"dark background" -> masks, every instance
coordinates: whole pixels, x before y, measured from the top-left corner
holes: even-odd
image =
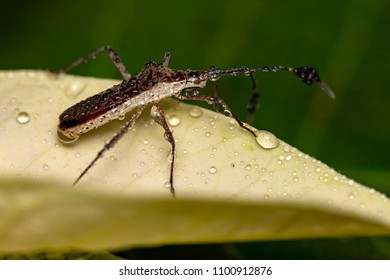
[[[223,68],[242,66],[284,65],[289,66],[311,65],[317,68],[323,78],[332,88],[338,97],[333,101],[322,93],[317,86],[308,87],[287,73],[258,73],[256,77],[261,94],[261,105],[256,115],[255,128],[269,130],[288,143],[326,163],[347,176],[390,195],[389,110],[390,100],[388,87],[390,54],[389,29],[390,1],[381,0],[275,1],[270,0],[252,1],[121,1],[117,0],[46,1],[2,1],[0,12],[0,69],[58,69],[104,45],[112,45],[120,55],[131,73],[136,74],[148,60],[160,61],[165,51],[172,53],[170,67],[178,69],[206,69],[212,66]],[[170,246],[162,248],[136,250],[122,254],[132,258],[256,258],[390,258],[389,240],[384,238],[357,238],[324,240],[267,242],[215,245]],[[245,106],[252,90],[248,77],[222,78],[219,83],[221,96],[241,119],[246,119]],[[82,66],[71,73],[109,78],[122,78],[105,55],[90,63]],[[204,93],[213,91],[211,86]]]

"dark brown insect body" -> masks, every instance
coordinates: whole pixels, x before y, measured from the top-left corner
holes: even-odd
[[[170,187],[172,195],[175,196],[175,189],[173,185],[173,172],[175,156],[175,141],[162,109],[158,104],[160,100],[172,96],[182,100],[194,100],[203,101],[213,105],[217,111],[233,117],[241,127],[256,136],[255,132],[238,119],[230,110],[223,100],[216,96],[209,96],[199,95],[196,89],[203,88],[208,80],[215,81],[224,76],[248,75],[252,78],[253,92],[248,107],[249,114],[253,114],[257,105],[259,95],[257,91],[253,73],[258,72],[266,72],[287,71],[293,73],[308,85],[316,81],[329,96],[334,97],[333,93],[327,85],[321,81],[315,69],[307,66],[295,68],[280,66],[263,67],[255,68],[242,67],[223,70],[212,68],[202,71],[184,70],[175,70],[168,67],[170,54],[166,53],[161,64],[152,62],[147,63],[142,71],[134,77],[130,76],[118,55],[111,47],[106,46],[87,56],[79,59],[67,67],[57,72],[64,72],[78,65],[95,57],[103,51],[108,51],[112,60],[124,77],[124,81],[104,91],[82,101],[65,110],[59,117],[58,132],[70,139],[76,139],[82,134],[87,132],[115,119],[122,119],[127,112],[134,111],[130,119],[99,152],[95,158],[80,175],[75,182],[75,185],[102,155],[107,150],[114,146],[119,140],[135,123],[146,105],[151,104],[155,121],[165,129],[165,137],[172,147],[172,158],[170,172]]]
[[[57,129],[66,136],[70,138],[77,138],[82,134],[87,132],[123,115],[139,106],[155,102],[167,97],[180,94],[185,88],[200,88],[204,86],[207,77],[206,72],[196,71],[187,71],[173,70],[163,65],[152,62],[148,62],[145,67],[138,75],[110,88],[100,93],[90,97],[74,105],[63,112],[59,117],[60,122]]]

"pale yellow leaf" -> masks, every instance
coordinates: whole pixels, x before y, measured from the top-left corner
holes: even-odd
[[[147,107],[134,129],[125,135],[114,148],[108,151],[75,187],[71,184],[125,121],[116,120],[82,136],[73,144],[64,144],[58,140],[56,130],[59,114],[75,103],[111,86],[118,81],[53,74],[42,71],[7,71],[0,74],[0,251],[20,251],[44,248],[58,248],[107,249],[180,243],[213,242],[342,236],[386,235],[390,234],[390,203],[388,197],[347,178],[320,162],[277,139],[267,132],[260,132],[257,140],[228,117],[197,107],[172,100],[162,102],[175,137],[177,146],[174,179],[177,198],[173,200],[165,183],[169,181],[171,145],[163,138],[163,129],[152,121]]]

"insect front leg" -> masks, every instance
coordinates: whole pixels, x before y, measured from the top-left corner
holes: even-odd
[[[260,94],[259,93],[256,86],[256,82],[254,77],[252,73],[250,73],[250,77],[252,82],[252,94],[250,99],[247,104],[247,113],[248,111],[247,119],[247,123],[251,125],[253,125],[254,119],[254,115],[259,105]]]
[[[254,78],[253,74],[249,72],[249,75],[251,79],[252,83],[252,94],[250,99],[247,104],[247,112],[248,110],[247,123],[251,125],[252,125],[254,120],[254,114],[257,108],[258,108],[260,95],[258,91],[257,91],[255,78]],[[210,80],[214,82],[214,94],[213,96],[217,98],[219,97],[219,91],[218,82],[219,76],[218,78],[210,79]],[[213,66],[212,66],[207,70],[211,72],[217,69]]]
[[[53,72],[58,73],[62,73],[67,72],[72,69],[83,63],[87,62],[93,59],[103,52],[107,51],[111,60],[117,68],[124,78],[126,80],[130,79],[131,77],[122,61],[119,56],[114,49],[110,46],[104,46],[99,49],[98,50],[78,59],[69,65],[56,71]]]
[[[154,103],[151,109],[151,115],[154,121],[163,127],[165,131],[164,136],[167,141],[171,144],[171,151],[172,159],[170,169],[170,181],[169,179],[170,187],[170,191],[173,197],[175,197],[175,189],[173,185],[173,173],[175,158],[175,142],[172,131],[169,126],[166,119],[165,114],[162,108],[156,103]]]
[[[227,115],[234,118],[239,125],[241,127],[249,132],[255,137],[257,137],[256,133],[251,129],[248,127],[233,113],[232,112],[224,101],[218,97],[213,96],[195,95],[179,95],[175,97],[181,100],[185,100],[202,101],[207,103],[213,105],[213,106],[217,112]],[[219,106],[222,106],[223,110],[220,109]]]

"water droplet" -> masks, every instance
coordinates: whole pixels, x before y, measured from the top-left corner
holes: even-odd
[[[65,135],[60,131],[57,131],[57,136],[60,141],[66,144],[69,144],[74,142],[80,137],[72,138]]]
[[[75,155],[76,157],[80,157],[81,155],[78,151]]]
[[[225,108],[224,109],[224,114],[229,117],[232,117],[233,114],[232,113],[229,109]]]
[[[285,144],[283,148],[283,150],[287,153],[291,152],[291,147],[287,144]]]
[[[164,185],[165,188],[171,188],[171,186],[170,182],[165,182]]]
[[[168,153],[167,158],[168,162],[172,162],[173,157],[171,152],[169,152],[169,155]]]
[[[75,81],[71,83],[67,86],[66,91],[67,92],[65,92],[68,97],[72,99],[77,97],[84,89],[86,86],[87,85],[83,82],[79,81]]]
[[[17,119],[18,123],[23,124],[28,123],[30,119],[29,114],[27,112],[21,111],[23,112],[19,112],[18,116],[17,114]]]
[[[117,118],[119,119],[117,120],[124,120],[125,116],[125,114],[119,114]]]
[[[211,166],[209,169],[209,173],[211,174],[215,174],[217,172],[217,168],[215,166]]]
[[[294,182],[298,182],[299,180],[300,179],[296,176],[294,176],[293,179]]]
[[[284,158],[288,161],[291,160],[292,156],[290,155],[289,155]]]
[[[194,107],[190,109],[189,112],[189,113],[191,116],[196,118],[201,116],[202,114],[202,110],[198,108]]]
[[[245,169],[249,171],[249,169],[250,171],[252,167],[251,164],[247,164],[245,167]]]
[[[354,199],[355,195],[352,193],[351,192],[348,196],[348,197],[350,200]]]
[[[145,139],[143,140],[143,144],[147,145],[149,142],[149,140]]]
[[[49,169],[49,165],[48,164],[44,164],[43,167],[44,170],[48,170]]]
[[[321,168],[319,167],[317,167],[315,171],[318,173],[322,172],[321,171]]]
[[[152,106],[151,110],[150,111],[151,118],[157,123],[161,122],[160,121],[161,115],[156,106]]]
[[[179,125],[181,121],[180,118],[175,115],[170,116],[168,118],[168,122],[171,126],[175,126]]]
[[[255,132],[256,134],[256,140],[261,147],[265,149],[273,149],[279,146],[280,142],[273,134],[267,131],[261,130]]]

